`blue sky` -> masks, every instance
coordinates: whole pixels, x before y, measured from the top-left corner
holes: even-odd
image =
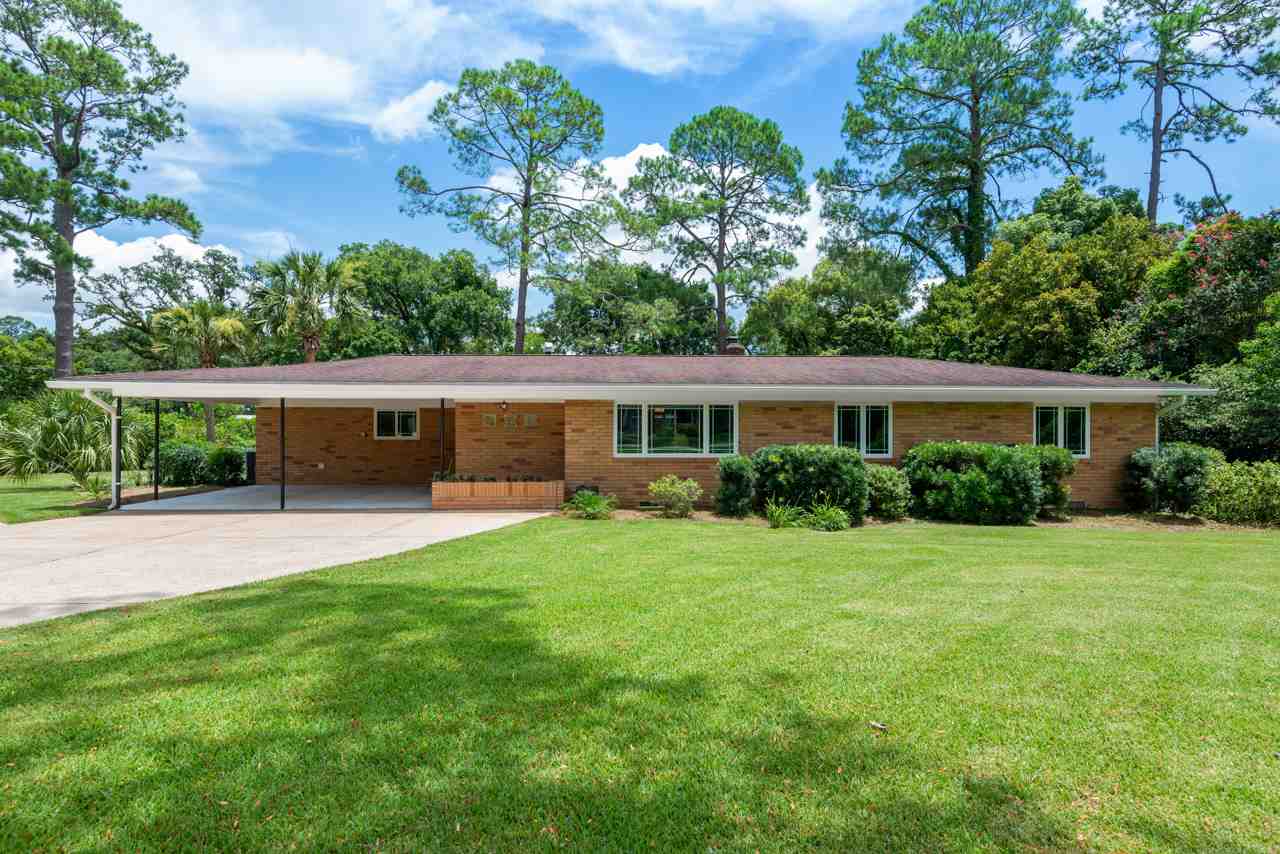
[[[394,173],[401,164],[416,163],[430,179],[452,175],[445,143],[431,135],[425,119],[432,103],[468,65],[494,65],[521,55],[552,64],[604,108],[607,155],[621,175],[639,146],[664,142],[675,125],[719,103],[731,104],[779,122],[788,141],[802,149],[808,174],[842,155],[841,112],[853,93],[858,53],[904,22],[915,4],[869,0],[510,0],[479,2],[280,0],[269,4],[245,0],[123,0],[124,12],[153,32],[159,46],[189,62],[193,70],[181,93],[187,107],[189,138],[155,152],[135,188],[177,195],[190,203],[205,227],[197,244],[163,227],[116,226],[82,238],[77,247],[100,271],[145,260],[163,243],[191,256],[212,245],[231,249],[247,261],[280,253],[290,247],[334,253],[345,242],[393,239],[434,252],[461,246],[487,255],[471,237],[452,233],[441,219],[411,219],[399,213]],[[1241,143],[1202,148],[1239,210],[1256,214],[1280,203],[1280,178],[1270,164],[1280,131],[1260,125]],[[1118,131],[1140,106],[1132,98],[1108,104],[1077,104],[1076,128],[1105,156],[1109,183],[1145,188],[1145,144]],[[48,304],[37,289],[14,287],[11,258],[0,256],[0,314],[16,313],[50,326]],[[1175,219],[1174,190],[1198,197],[1209,190],[1202,172],[1190,162],[1173,162],[1167,168],[1165,219]],[[1027,201],[1054,178],[1048,174],[1004,190]],[[812,246],[801,254],[801,273],[817,259]],[[815,215],[805,220],[815,243],[821,229]],[[537,293],[530,299],[533,312],[546,303]]]

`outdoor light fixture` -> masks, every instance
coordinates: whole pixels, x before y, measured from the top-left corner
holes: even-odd
[[[504,401],[499,404],[500,410],[506,411],[509,407],[508,402]]]

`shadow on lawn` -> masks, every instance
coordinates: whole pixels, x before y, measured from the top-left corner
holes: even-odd
[[[624,849],[792,848],[930,851],[974,847],[1059,849],[1075,846],[1069,825],[1041,811],[1024,792],[1003,779],[972,779],[936,798],[902,794],[902,780],[937,771],[938,760],[920,754],[904,739],[875,736],[863,720],[816,716],[790,700],[711,726],[719,700],[705,675],[639,675],[626,669],[627,658],[559,652],[530,631],[524,595],[506,589],[352,582],[335,577],[307,577],[204,598],[101,623],[99,655],[75,661],[35,652],[8,660],[21,691],[13,698],[46,720],[7,740],[0,763],[13,763],[12,811],[0,811],[0,846],[246,849],[270,847],[427,849],[453,847],[512,850],[532,845]],[[148,645],[131,638],[161,622],[170,641]],[[765,680],[785,683],[786,674],[773,672]]]

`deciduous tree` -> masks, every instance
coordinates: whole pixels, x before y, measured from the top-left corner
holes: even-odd
[[[699,281],[686,282],[644,264],[629,264],[599,260],[587,266],[581,277],[552,286],[552,305],[536,319],[545,340],[555,352],[593,354],[657,354],[702,355],[714,352],[716,341],[716,304],[705,284]]]
[[[141,170],[143,155],[157,144],[182,137],[184,123],[174,93],[189,69],[173,55],[162,54],[139,26],[124,18],[115,0],[5,0],[0,5],[0,197],[0,239],[20,256],[18,279],[53,287],[57,377],[71,375],[77,271],[87,269],[88,261],[74,252],[79,234],[121,220],[170,223],[197,237],[201,226],[184,203],[152,194],[140,199],[131,196],[127,174]]]
[[[511,291],[501,287],[490,273],[471,253],[460,249],[447,252],[436,259],[421,250],[389,241],[382,241],[374,245],[356,244],[342,246],[340,260],[348,265],[353,282],[358,285],[373,320],[387,324],[400,338],[402,352],[425,353],[492,352],[510,346],[512,326],[510,318]]]

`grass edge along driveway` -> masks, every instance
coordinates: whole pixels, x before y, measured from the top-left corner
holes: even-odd
[[[674,521],[592,523],[551,518],[395,556],[219,592],[0,631],[0,849],[543,849],[993,851],[1269,851],[1280,843],[1278,546],[1276,534],[972,528],[911,523],[832,534]]]

